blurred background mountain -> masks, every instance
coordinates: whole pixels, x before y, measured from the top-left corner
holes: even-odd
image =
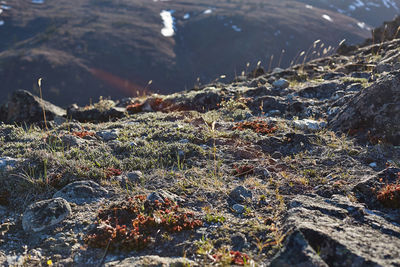
[[[220,81],[228,81],[254,68],[259,61],[266,70],[289,65],[333,53],[343,38],[349,44],[362,42],[366,38],[370,37],[372,28],[400,13],[400,2],[391,0],[223,0],[217,2],[209,0],[181,0],[177,1],[157,0],[16,0],[0,2],[0,96],[3,100],[15,89],[37,90],[37,78],[43,77],[44,98],[62,106],[74,103],[87,104],[92,97],[95,101],[100,96],[119,98],[140,94],[144,91],[166,93],[179,91],[220,79],[221,75],[227,76]]]

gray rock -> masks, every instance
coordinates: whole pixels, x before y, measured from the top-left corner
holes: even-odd
[[[317,121],[309,119],[305,119],[301,120],[297,120],[293,121],[293,125],[296,129],[308,131],[313,132],[318,131],[322,129],[326,126],[327,123],[322,121]]]
[[[390,72],[392,69],[392,65],[391,65],[387,63],[381,63],[376,66],[375,70],[377,73]]]
[[[374,137],[394,145],[400,145],[400,72],[394,72],[384,76],[371,86],[362,90],[340,108],[340,111],[329,121],[329,125],[332,129],[346,133],[351,130],[357,130],[359,140],[367,140]]]
[[[22,218],[22,224],[24,231],[29,232],[38,232],[55,225],[64,220],[71,212],[71,208],[69,204],[65,199],[61,198],[52,198],[54,199],[45,200],[34,203],[29,206],[25,211]]]
[[[84,140],[73,135],[67,135],[69,134],[61,136],[61,140],[62,144],[66,147],[74,147],[79,146],[85,143],[85,141]]]
[[[156,200],[162,203],[164,203],[165,199],[167,199],[171,200],[175,202],[181,202],[184,200],[178,196],[174,194],[161,189],[151,193],[148,195],[146,200],[150,202],[154,202]]]
[[[0,170],[8,169],[13,168],[15,167],[17,163],[21,161],[21,159],[14,158],[8,157],[3,157],[1,158],[0,159]]]
[[[148,256],[144,256],[127,258],[121,261],[108,262],[104,265],[107,267],[111,267],[115,266],[122,267],[129,267],[133,266],[144,267],[173,267],[196,266],[200,266],[196,262],[189,260],[185,258],[178,258],[162,257],[155,255],[150,255]]]
[[[79,204],[90,203],[98,200],[106,195],[109,192],[98,184],[92,181],[78,181],[70,184],[66,186],[59,191],[54,194],[52,198],[62,198],[72,203]]]
[[[231,238],[232,250],[236,251],[240,251],[248,245],[247,242],[247,240],[244,234],[240,233],[237,233],[231,236]]]
[[[24,90],[17,90],[12,94],[10,98],[0,109],[2,111],[0,114],[0,120],[9,123],[29,123],[40,122],[44,121],[43,108],[44,108],[46,116],[47,121],[53,120],[57,116],[65,116],[67,111],[46,101],[41,99],[37,96],[33,95],[29,92]]]
[[[241,214],[245,211],[245,207],[243,205],[239,204],[234,204],[232,207],[232,208],[236,213]]]
[[[119,130],[117,129],[113,129],[111,130],[104,130],[97,132],[96,131],[96,135],[100,136],[103,140],[107,142],[108,141],[117,139],[119,134]]]
[[[243,203],[247,201],[252,199],[252,192],[243,186],[237,186],[234,190],[233,189],[229,195],[229,196],[232,200],[238,203]]]
[[[329,199],[314,195],[301,195],[293,199],[290,203],[290,207],[284,224],[286,229],[290,229],[283,249],[272,262],[272,266],[380,266],[395,266],[400,265],[400,226],[389,221],[380,215],[365,208],[365,206],[351,201],[346,196],[334,195]]]
[[[276,80],[275,83],[274,81],[272,85],[276,88],[284,89],[288,87],[289,87],[289,82],[285,79],[278,79],[280,80]]]

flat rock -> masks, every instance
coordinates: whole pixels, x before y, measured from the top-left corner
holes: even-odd
[[[52,198],[54,199],[45,200],[34,203],[29,206],[25,211],[22,218],[22,224],[24,231],[29,232],[38,232],[57,224],[65,219],[71,212],[71,208],[69,204],[65,199],[61,198]]]
[[[66,115],[66,111],[63,109],[44,100],[43,100],[27,91],[23,90],[17,90],[11,95],[10,99],[6,103],[1,106],[0,111],[0,120],[9,123],[28,123],[41,122],[44,120],[43,111],[43,107],[45,111],[47,121],[53,120],[57,116],[61,117]]]
[[[78,181],[70,184],[66,186],[59,191],[54,194],[52,198],[62,198],[72,203],[79,204],[90,203],[98,200],[106,195],[109,192],[98,184],[92,181]]]
[[[115,266],[122,267],[140,266],[153,267],[175,267],[194,266],[198,266],[198,264],[192,261],[185,258],[178,258],[162,257],[154,255],[148,256],[134,257],[123,259],[125,260],[110,262],[105,264],[106,267],[111,267]]]
[[[252,199],[252,194],[251,190],[248,189],[243,186],[237,186],[234,190],[233,189],[229,195],[229,196],[232,200],[238,203],[243,203],[247,201]]]
[[[280,79],[275,81],[274,81],[272,85],[276,88],[284,89],[288,87],[289,87],[289,82],[285,79]]]
[[[272,261],[272,266],[390,266],[398,266],[400,262],[400,226],[389,221],[365,208],[362,204],[352,202],[346,196],[334,195],[329,199],[314,195],[301,195],[293,199],[290,203],[290,207],[285,224],[286,229],[290,229],[283,249]]]
[[[96,132],[96,135],[100,137],[105,141],[107,142],[108,141],[114,140],[118,138],[119,133],[118,129],[114,129],[110,130],[104,130]]]

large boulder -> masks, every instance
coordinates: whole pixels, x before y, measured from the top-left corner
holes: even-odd
[[[0,107],[0,121],[7,123],[23,123],[21,122],[29,123],[40,122],[44,121],[44,117],[43,110],[44,109],[46,116],[46,120],[50,121],[51,120],[58,116],[62,117],[66,115],[66,111],[58,106],[54,105],[47,101],[43,100],[27,91],[23,90],[16,90],[11,96],[7,102]]]
[[[400,226],[387,220],[379,213],[368,209],[362,204],[356,203],[344,196],[335,195],[328,199],[315,195],[300,195],[291,201],[285,225],[288,230],[288,234],[283,249],[271,262],[271,266],[400,266]]]
[[[363,141],[367,140],[375,142],[380,140],[395,145],[400,145],[400,72],[393,72],[383,77],[371,86],[361,91],[346,103],[332,119],[329,124],[332,129],[351,134],[355,134]]]

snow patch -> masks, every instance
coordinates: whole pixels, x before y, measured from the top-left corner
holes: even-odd
[[[0,26],[3,26],[5,23],[3,20],[0,20]]]
[[[208,9],[204,11],[203,14],[211,14],[213,12],[212,9]]]
[[[183,16],[183,20],[184,18],[186,20],[190,18],[190,14],[188,13],[187,13]]]
[[[313,6],[307,4],[307,5],[304,6],[308,9],[313,9]]]
[[[322,17],[323,18],[328,21],[331,22],[333,22],[332,18],[326,14],[323,14]]]
[[[242,29],[235,25],[232,25],[232,29],[237,32],[241,32],[242,30]]]
[[[44,0],[32,0],[32,3],[37,4],[43,4],[44,2]]]
[[[174,19],[172,15],[173,11],[162,10],[160,14],[161,17],[163,21],[164,26],[165,27],[161,29],[161,34],[166,37],[171,37],[175,34],[174,27]]]

